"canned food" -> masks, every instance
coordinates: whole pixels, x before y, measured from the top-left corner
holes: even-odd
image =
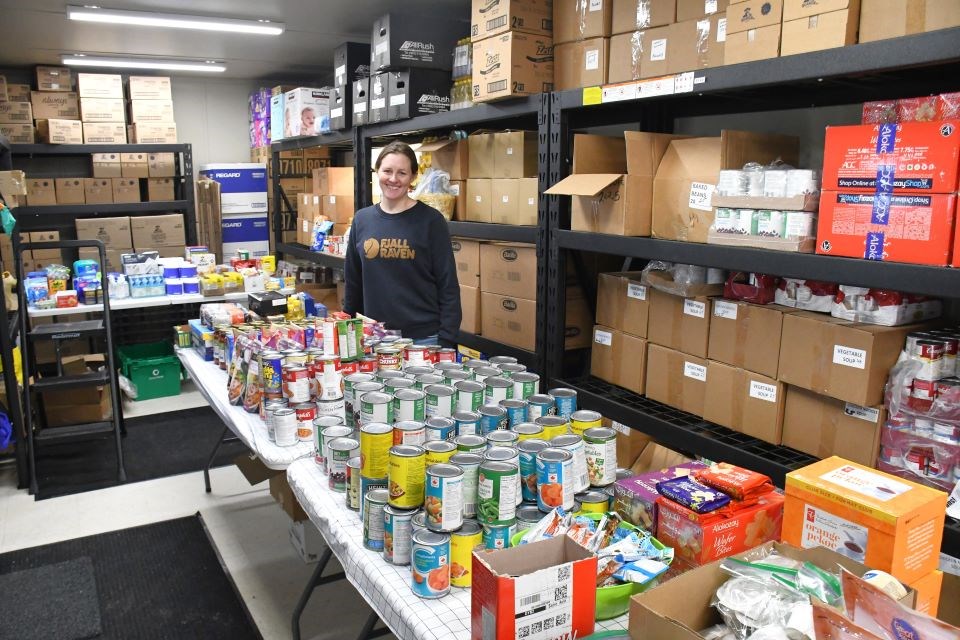
[[[451,370],[463,370],[465,366],[462,366],[453,359],[453,360],[446,361],[442,360],[434,364],[434,369],[436,373],[444,373]]]
[[[435,363],[435,365],[439,363],[456,363],[457,357],[457,353],[455,349],[447,347],[444,347],[437,350],[437,357]]]
[[[341,399],[329,400],[320,400],[316,402],[317,410],[317,416],[330,416],[337,417],[342,423],[345,422],[344,402],[342,398]]]
[[[341,362],[341,376],[344,377],[355,374],[360,372],[359,369],[359,362],[355,360],[348,362]]]
[[[942,363],[946,347],[946,343],[929,334],[922,340],[916,341],[912,355],[921,365],[920,371],[915,374],[915,379],[934,381],[943,377],[942,372]]]
[[[583,432],[588,429],[602,426],[602,417],[598,412],[587,410],[579,410],[570,415],[570,432],[583,437]]]
[[[328,484],[331,491],[346,492],[346,470],[348,461],[359,453],[359,443],[351,438],[342,437],[333,439],[329,445],[330,458],[327,462],[328,470]]]
[[[941,376],[945,378],[954,376],[958,373],[956,367],[958,352],[960,349],[960,338],[951,333],[940,331],[932,331],[931,334],[938,340],[943,342],[944,346],[944,353],[941,362]]]
[[[496,367],[501,371],[501,376],[512,380],[514,375],[521,374],[526,372],[526,366],[518,363],[505,363]]]
[[[394,416],[397,421],[418,421],[422,422],[425,418],[425,394],[421,391],[410,388],[396,390],[394,394]],[[408,382],[413,386],[413,380],[405,380]]]
[[[481,453],[487,449],[487,442],[485,437],[480,435],[466,434],[468,435],[457,436],[454,441],[458,451],[467,452],[476,452]]]
[[[375,355],[365,355],[359,360],[358,372],[371,374],[375,374],[377,370],[377,359]]]
[[[401,370],[395,369],[378,369],[375,375],[379,381],[384,382],[391,379],[405,379],[405,374]]]
[[[393,428],[388,424],[380,422],[372,422],[364,424],[360,429],[361,473],[364,477],[380,478],[388,475],[388,461],[393,441]]]
[[[458,412],[474,412],[484,404],[484,385],[472,380],[460,380],[453,385],[457,391],[457,408]]]
[[[411,420],[405,420],[397,422],[393,426],[393,445],[399,445],[404,444],[420,446],[426,442],[426,434],[423,422]]]
[[[528,439],[518,443],[516,447],[519,453],[519,464],[521,496],[523,502],[537,502],[537,474],[536,459],[537,453],[549,447],[546,441],[539,439]]]
[[[538,374],[527,371],[513,372],[510,377],[513,384],[513,398],[526,400],[537,393],[539,385],[540,377]]]
[[[960,405],[960,379],[956,378],[947,378],[938,381],[936,385],[936,397],[940,400],[942,404],[949,405]]]
[[[470,588],[472,584],[472,554],[475,547],[482,545],[482,527],[475,521],[467,519],[459,530],[450,534],[451,540],[451,560],[450,564],[451,578],[451,585],[455,587]]]
[[[423,390],[426,395],[426,413],[427,417],[432,417],[436,416],[445,417],[449,417],[453,414],[454,408],[454,388],[446,385],[428,385]]]
[[[487,368],[492,366],[488,360],[484,360],[477,358],[473,358],[462,361],[462,369],[470,371],[471,373],[477,369],[483,368]]]
[[[528,397],[528,420],[534,421],[543,416],[552,415],[556,415],[556,408],[553,397],[547,394],[535,394]]]
[[[275,441],[278,446],[292,446],[298,443],[298,434],[297,436],[298,425],[294,409],[287,407],[280,407],[273,411],[273,420],[275,436]]]
[[[502,526],[511,525],[515,522],[516,509],[516,497],[519,492],[519,470],[517,464],[493,460],[486,460],[480,465],[478,479],[478,493],[477,516],[481,524]]]
[[[486,365],[481,367],[477,367],[472,370],[474,379],[478,382],[485,384],[486,378],[501,377],[500,370],[496,367]]]
[[[512,356],[499,355],[497,356],[493,356],[489,358],[488,363],[496,366],[518,364],[518,359]]]
[[[548,447],[538,452],[536,458],[537,480],[537,505],[540,510],[546,513],[557,507],[562,507],[566,512],[572,510],[574,498],[573,465],[573,456],[570,451],[554,447]]]
[[[513,399],[500,400],[499,405],[505,409],[508,421],[508,428],[512,429],[516,425],[527,422],[527,408],[528,404],[526,400]]]
[[[577,411],[577,391],[567,388],[554,388],[548,392],[554,399],[558,415],[569,419],[572,414]]]
[[[482,525],[482,544],[488,549],[505,549],[511,547],[511,540],[517,529],[516,521],[510,524],[497,526],[493,525]]]
[[[497,405],[484,405],[479,408],[478,412],[480,415],[480,431],[481,435],[486,435],[494,431],[507,429],[508,425],[508,421],[505,409]]]
[[[592,489],[585,492],[579,493],[574,496],[575,501],[579,503],[580,507],[579,511],[585,513],[605,513],[610,510],[610,496],[603,491]]]
[[[481,456],[477,454],[464,452],[456,452],[450,459],[450,464],[454,464],[463,471],[463,511],[464,517],[471,518],[476,517],[477,486],[479,470],[479,467],[483,460]]]
[[[355,383],[352,388],[353,402],[353,417],[354,423],[350,426],[359,427],[361,422],[361,397],[367,393],[374,392],[382,392],[384,387],[381,381],[374,380]]]
[[[293,407],[296,415],[297,423],[297,437],[300,442],[313,442],[314,438],[313,423],[317,416],[317,405],[312,402],[299,403]]]
[[[457,466],[450,464],[434,464],[426,468],[426,483],[424,505],[427,528],[433,531],[448,532],[459,529],[463,522],[463,471]]]
[[[568,450],[573,456],[573,481],[574,491],[577,493],[584,491],[589,487],[589,476],[587,470],[585,445],[583,439],[579,436],[572,434],[566,434],[554,438],[549,441],[551,447],[556,447]]]
[[[428,363],[421,365],[405,366],[403,370],[405,377],[415,380],[418,376],[426,374],[433,374],[434,370],[432,364]]]
[[[282,382],[282,355],[278,352],[270,350],[265,350],[260,352],[260,371],[265,398],[275,398],[282,397],[283,393]]]
[[[424,530],[413,533],[412,538],[412,554],[411,561],[412,589],[414,594],[422,598],[434,599],[444,597],[450,590],[450,538],[448,534]]]
[[[543,439],[549,441],[558,436],[569,434],[569,422],[567,418],[559,415],[548,415],[537,418],[534,422],[543,428]]]
[[[485,392],[484,392],[485,404],[499,404],[502,400],[512,399],[513,391],[513,382],[507,378],[498,376],[490,376],[484,379]]]
[[[375,353],[377,357],[377,365],[379,371],[388,370],[400,370],[401,366],[402,352],[400,348],[389,346],[385,346],[381,345],[376,348]]]
[[[589,483],[594,487],[605,487],[615,482],[617,465],[616,450],[616,431],[610,428],[594,427],[585,430],[583,436]]]
[[[320,467],[326,472],[324,457],[322,431],[328,427],[335,426],[343,426],[341,417],[333,416],[318,416],[313,423],[313,427],[315,450],[315,460]]]
[[[354,373],[343,378],[343,396],[345,408],[345,423],[349,426],[355,426],[354,413],[355,412],[354,405],[355,401],[354,390],[355,385],[366,382],[370,382],[374,380],[374,375],[366,373]],[[380,389],[370,389],[371,391]]]
[[[532,439],[541,439],[543,436],[543,427],[535,423],[527,422],[523,422],[512,427],[511,430],[518,435],[518,441],[522,441]]]
[[[274,417],[273,414],[277,409],[284,408],[288,406],[286,399],[280,398],[268,400],[264,403],[265,423],[267,430],[268,439],[273,442],[276,442]]]
[[[415,379],[415,388],[422,391],[425,387],[433,385],[442,385],[444,382],[444,376],[433,373],[419,374]]]
[[[425,346],[419,345],[410,345],[405,348],[403,354],[403,363],[404,369],[416,366],[423,366],[430,363],[429,349]]]
[[[341,371],[341,361],[339,356],[335,355],[324,355],[315,361],[314,367],[317,384],[317,393],[320,398],[324,400],[331,400],[343,397],[343,379]]]
[[[439,464],[448,463],[450,458],[456,451],[456,446],[451,441],[441,440],[428,440],[423,446],[425,453],[427,466],[435,464]]]
[[[356,511],[360,511],[361,495],[361,475],[360,470],[361,464],[361,460],[360,456],[354,456],[347,461],[346,470],[346,484],[345,499],[347,508]]]
[[[430,417],[425,422],[426,441],[439,440],[453,440],[456,434],[456,424],[453,419],[444,417]]]
[[[363,498],[365,496],[371,491],[375,489],[383,489],[384,491],[388,491],[388,481],[386,477],[382,478],[366,478],[361,475],[360,480],[360,494],[361,498],[360,503],[360,512],[361,522],[364,518],[365,502]]]
[[[412,519],[418,513],[420,509],[400,509],[387,504],[384,508],[383,559],[395,565],[402,566],[409,565],[411,560],[412,536],[413,532]]]
[[[395,445],[389,449],[389,469],[388,474],[389,502],[392,506],[400,508],[416,508],[422,506],[424,499],[424,486],[426,462],[424,448],[412,445]]]
[[[519,435],[513,431],[507,430],[496,430],[498,431],[493,431],[486,435],[487,448],[500,446],[511,447],[515,446],[519,439]]]
[[[364,493],[362,518],[363,526],[363,543],[366,548],[382,552],[384,544],[384,511],[388,501],[388,493],[386,489],[376,488]]]
[[[448,369],[443,372],[444,382],[442,383],[448,386],[453,386],[458,382],[470,380],[472,379],[471,373],[462,369]]]
[[[636,475],[631,469],[627,468],[622,468],[618,467],[616,470],[616,479],[619,480],[627,479]]]
[[[475,411],[456,411],[452,417],[456,425],[456,432],[457,436],[468,435],[475,435],[481,432],[480,422],[481,416],[479,412]]]
[[[391,424],[394,422],[394,411],[393,398],[390,394],[383,392],[370,392],[363,394],[360,398],[360,426],[373,422]]]
[[[323,472],[329,474],[329,460],[330,456],[329,445],[332,440],[352,436],[353,430],[344,425],[338,424],[325,427],[321,430],[317,446],[317,452]]]
[[[542,518],[543,514],[535,504],[525,504],[517,508],[517,529],[520,531],[536,526]]]
[[[426,525],[426,518],[425,514],[422,510],[418,510],[414,515],[411,520],[411,525],[413,533],[420,530],[427,530]]]
[[[288,349],[282,351],[283,366],[305,366],[307,361],[307,355],[305,351],[294,349]]]
[[[396,391],[404,389],[414,390],[416,384],[414,380],[406,377],[400,377],[398,378],[389,378],[384,380],[385,391],[395,395]]]
[[[301,364],[294,364],[292,365],[284,365],[282,370],[283,390],[283,395],[291,404],[298,404],[310,401],[310,386],[307,368]]]

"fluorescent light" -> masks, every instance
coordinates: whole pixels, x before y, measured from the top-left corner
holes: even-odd
[[[67,19],[81,21],[114,24],[227,32],[257,35],[281,35],[285,29],[285,24],[272,22],[267,20],[248,20],[150,12],[106,9],[94,6],[67,5]]]
[[[100,67],[135,69],[169,70],[219,73],[225,71],[226,67],[222,65],[206,63],[195,61],[184,61],[153,59],[122,58],[70,55],[64,55],[61,59],[63,64],[71,66]]]

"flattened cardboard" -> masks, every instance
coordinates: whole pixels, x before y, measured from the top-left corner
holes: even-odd
[[[648,336],[650,342],[701,358],[707,358],[709,332],[712,318],[710,313],[711,303],[710,298],[705,297],[685,298],[668,294],[649,287],[649,313]]]
[[[645,393],[646,371],[646,357],[647,341],[601,325],[596,325],[593,329],[593,343],[591,347],[591,375],[641,395]]]
[[[715,298],[712,302],[710,311],[711,317],[707,355],[711,359],[773,378],[777,376],[784,313],[790,310],[773,305],[760,306],[744,302]]]
[[[647,337],[648,329],[649,299],[648,288],[640,282],[641,272],[599,273],[598,278],[596,314],[597,324],[604,325],[633,336],[643,338]]]
[[[864,407],[814,393],[789,384],[786,390],[786,398],[782,440],[782,444],[820,458],[836,455],[855,462],[869,466],[875,466],[880,447],[881,429],[886,420],[886,410],[883,405]]]
[[[703,416],[706,395],[707,377],[707,360],[672,350],[649,342],[647,355],[646,397],[698,416]]]

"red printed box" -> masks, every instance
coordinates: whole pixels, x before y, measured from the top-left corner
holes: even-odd
[[[903,195],[850,193],[825,190],[821,193],[816,253],[883,261],[913,263],[944,266],[949,264],[953,239],[955,199],[954,194]]]
[[[822,187],[827,190],[893,193],[951,193],[957,190],[960,155],[960,120],[949,121],[890,123],[826,127]]]

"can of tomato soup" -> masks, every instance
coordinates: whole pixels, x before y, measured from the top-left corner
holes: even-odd
[[[411,345],[406,347],[403,353],[403,368],[406,369],[413,366],[423,366],[431,363],[429,352],[427,346],[417,345]]]
[[[434,599],[444,597],[450,590],[450,538],[448,534],[425,530],[415,532],[412,536],[411,566],[412,588],[414,594],[424,599]]]
[[[300,442],[314,442],[314,428],[313,423],[317,416],[317,407],[316,403],[310,402],[305,402],[294,406],[297,422],[297,437]]]
[[[426,467],[426,481],[424,506],[427,528],[433,531],[446,532],[454,531],[462,526],[463,520],[463,471],[457,466],[450,464],[437,464]]]
[[[284,395],[291,404],[298,404],[310,401],[310,383],[307,369],[304,365],[292,364],[283,366],[282,375]]]
[[[458,531],[451,533],[451,586],[470,589],[472,582],[472,554],[474,549],[482,544],[482,527],[474,520],[465,520],[462,527]]]
[[[393,507],[388,504],[384,509],[383,559],[395,565],[403,566],[410,565],[412,541],[412,518],[418,513],[420,509],[401,509]]]
[[[395,445],[389,451],[388,487],[389,491],[389,504],[398,508],[418,508],[423,504],[426,461],[424,448],[418,446],[410,445]]]
[[[340,357],[336,355],[323,355],[314,361],[314,366],[317,385],[318,396],[324,400],[334,400],[342,397],[343,393],[343,377],[341,371],[341,364]]]
[[[546,513],[557,507],[561,507],[567,511],[572,510],[574,499],[573,466],[573,456],[569,451],[553,447],[549,447],[539,451],[536,458],[537,480],[537,506],[541,511]]]

